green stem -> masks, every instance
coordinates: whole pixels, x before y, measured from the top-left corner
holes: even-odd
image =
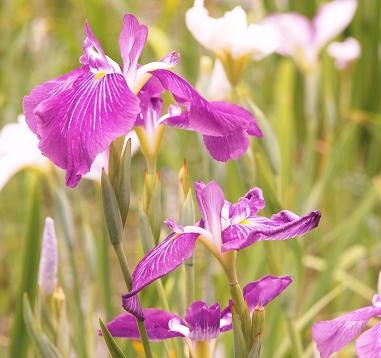
[[[73,279],[73,286],[74,296],[76,303],[73,307],[75,307],[76,314],[77,318],[78,330],[77,334],[78,334],[77,344],[80,351],[79,354],[83,357],[87,357],[87,344],[85,327],[84,323],[85,321],[83,313],[81,306],[81,297],[79,280],[77,266],[75,259],[74,248],[72,245],[68,245],[69,257],[71,272]]]
[[[185,286],[185,292],[186,296],[185,299],[186,307],[189,307],[193,301],[195,296],[195,283],[194,276],[195,278],[194,262],[194,258],[193,256],[185,262],[185,279],[186,277]]]
[[[120,267],[128,290],[132,289],[131,288],[131,275],[128,266],[126,257],[124,251],[123,247],[120,242],[116,245],[113,245],[113,247],[117,256]],[[147,358],[152,358],[151,350],[146,329],[144,325],[144,321],[136,318],[139,332],[141,337],[141,341]]]

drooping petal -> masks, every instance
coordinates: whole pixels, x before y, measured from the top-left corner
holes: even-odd
[[[121,55],[123,62],[123,72],[127,82],[131,89],[136,77],[137,65],[138,60],[145,45],[147,38],[148,30],[146,26],[139,23],[135,16],[131,14],[126,14],[123,19],[122,28],[119,37],[119,44]]]
[[[358,337],[356,341],[356,351],[359,358],[379,358],[381,353],[381,323],[379,323],[367,330]]]
[[[319,8],[318,12],[313,21],[316,33],[314,40],[317,48],[322,48],[331,40],[348,26],[354,16],[357,6],[357,0],[335,0],[325,3]]]
[[[135,296],[127,297],[123,296],[122,299],[122,304],[124,309],[139,319],[142,320],[144,319],[144,314],[140,302],[138,295],[133,295]]]
[[[332,353],[337,352],[356,337],[365,327],[369,319],[381,314],[381,308],[378,308],[369,306],[354,311],[341,316],[335,319],[326,321],[321,321],[314,324],[312,328],[312,334],[322,358],[328,358]]]
[[[205,185],[203,182],[195,182],[195,189],[198,206],[204,221],[205,229],[211,233],[216,244],[219,248],[221,244],[221,214],[222,208],[224,204],[224,194],[221,188],[214,180]]]
[[[249,142],[246,130],[237,130],[225,136],[208,136],[204,135],[203,140],[205,145],[213,159],[223,162],[230,160],[235,160],[242,156],[247,150],[249,146]]]
[[[141,261],[138,264],[132,274],[132,289],[124,297],[130,297],[134,295],[152,282],[164,276],[175,269],[192,256],[198,234],[171,234],[157,246],[145,255]]]
[[[35,109],[37,134],[40,139],[39,147],[44,154],[58,166],[66,170],[66,182],[68,186],[76,186],[82,175],[88,172],[96,156],[107,148],[114,139],[129,132],[133,126],[137,115],[140,111],[139,101],[128,88],[123,76],[116,73],[107,74],[100,77],[90,72],[85,72],[77,78],[69,88],[40,103]]]
[[[250,202],[250,216],[254,216],[261,210],[265,207],[265,201],[263,195],[263,193],[261,189],[257,187],[251,189],[246,193],[244,197],[248,199]]]
[[[185,320],[188,325],[190,330],[189,334],[189,338],[196,341],[201,340],[210,340],[215,338],[219,335],[220,329],[220,324],[221,312],[219,304],[215,304],[209,307],[205,302],[201,301],[194,301],[191,305],[187,310]]]
[[[320,211],[314,211],[302,217],[300,217],[289,211],[285,210],[273,215],[270,219],[258,216],[247,218],[244,223],[230,226],[222,232],[222,240],[223,242],[222,251],[239,250],[246,248],[257,241],[270,240],[284,240],[296,237],[304,234],[316,227],[318,225],[320,218]]]
[[[157,309],[149,308],[144,310],[144,323],[150,340],[162,340],[182,336],[180,333],[171,331],[169,329],[169,322],[173,319],[178,319],[182,322],[184,321],[177,315]],[[139,333],[135,317],[128,313],[123,313],[114,318],[114,319],[106,325],[113,337],[127,338],[134,339],[139,339]]]
[[[252,282],[245,286],[243,290],[243,294],[245,299],[248,304],[251,313],[256,307],[263,307],[273,300],[283,292],[292,282],[292,278],[289,276],[277,276],[267,275],[258,280]]]
[[[51,295],[56,287],[57,283],[58,259],[57,242],[53,219],[49,217],[45,219],[45,224],[43,234],[41,251],[41,255],[39,267],[38,285],[44,296]]]
[[[155,77],[159,79],[162,84],[167,90],[171,92],[177,102],[186,107],[189,113],[189,122],[192,129],[204,135],[215,136],[220,136],[227,135],[239,129],[248,129],[252,125],[247,116],[243,116],[241,111],[237,110],[237,106],[229,105],[229,111],[222,107],[221,102],[209,102],[205,99],[186,81],[173,72],[166,70],[158,70],[151,72]]]

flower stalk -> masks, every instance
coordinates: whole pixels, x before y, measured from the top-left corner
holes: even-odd
[[[131,276],[122,244],[122,239],[123,225],[120,211],[114,190],[108,176],[106,174],[103,169],[101,182],[102,186],[102,193],[104,212],[108,231],[111,242],[118,259],[118,262],[120,266],[127,289],[131,290]],[[144,321],[138,318],[136,318],[142,344],[147,358],[151,358],[152,355],[147,333],[144,325]]]

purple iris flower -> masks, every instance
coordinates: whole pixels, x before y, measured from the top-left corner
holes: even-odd
[[[148,308],[143,310],[144,320],[148,335],[150,340],[162,340],[177,337],[184,337],[192,341],[198,341],[211,340],[217,338],[219,334],[228,331],[232,329],[232,318],[231,303],[222,311],[218,303],[208,306],[204,301],[194,301],[187,310],[184,319],[178,315],[158,309]],[[291,284],[292,280],[290,276],[277,276],[267,275],[256,281],[250,283],[244,287],[244,297],[251,313],[256,309],[264,307],[279,295]],[[114,337],[121,337],[126,338],[139,339],[139,332],[136,323],[135,317],[129,313],[123,313],[115,318],[107,325],[110,332]]]
[[[202,217],[201,221],[193,226],[182,227],[171,220],[166,220],[167,224],[174,232],[148,253],[138,264],[132,274],[132,290],[124,296],[129,299],[150,283],[174,270],[192,256],[197,239],[201,237],[216,252],[221,255],[227,251],[243,249],[258,241],[269,240],[284,240],[305,234],[317,226],[320,219],[320,211],[314,211],[304,216],[300,217],[289,211],[284,210],[268,218],[257,215],[260,210],[264,208],[265,204],[261,189],[257,188],[252,189],[236,203],[232,204],[224,199],[223,191],[214,180],[206,184],[196,181],[195,188],[198,204]]]
[[[381,317],[381,295],[375,294],[372,301],[372,306],[367,306],[343,315],[333,320],[321,321],[314,324],[312,330],[312,334],[322,358],[327,358],[332,354],[339,351],[352,340],[356,339],[356,351],[359,358],[381,357],[381,323],[378,323],[371,328],[365,331],[359,336],[364,329],[371,318]]]
[[[24,111],[29,128],[38,136],[40,151],[58,166],[66,170],[66,185],[73,187],[77,185],[82,175],[88,172],[97,154],[102,153],[117,137],[128,134],[135,125],[142,125],[141,120],[148,121],[147,115],[157,116],[160,108],[151,99],[159,98],[157,93],[150,97],[151,91],[146,91],[146,95],[138,93],[153,75],[160,90],[170,90],[184,114],[177,113],[167,124],[197,131],[203,135],[205,143],[213,158],[223,161],[237,158],[248,149],[248,135],[262,136],[262,134],[251,114],[240,107],[225,103],[207,101],[186,81],[168,69],[177,64],[179,56],[174,51],[159,61],[140,66],[138,60],[146,42],[148,29],[145,25],[141,25],[133,15],[127,13],[124,17],[119,40],[119,45],[123,62],[123,69],[106,55],[87,23],[85,25],[86,36],[83,47],[83,55],[79,58],[82,66],[62,76],[44,83],[34,88],[29,95],[24,98]],[[156,125],[165,123],[157,120]]]

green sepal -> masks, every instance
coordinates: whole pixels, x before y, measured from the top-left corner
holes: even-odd
[[[101,182],[102,192],[103,205],[105,220],[107,228],[112,245],[116,245],[120,243],[122,239],[122,234],[123,228],[122,221],[115,193],[110,181],[103,169],[102,172]]]
[[[114,141],[110,147],[108,174],[112,186],[116,195],[123,226],[125,226],[127,218],[130,202],[131,182],[130,178],[131,174],[130,170],[131,166],[131,139],[129,139],[124,147],[124,136]]]
[[[234,349],[234,357],[237,358],[246,358],[248,354],[248,353],[244,336],[242,330],[240,321],[237,312],[233,305],[232,310],[232,319],[233,327]]]

